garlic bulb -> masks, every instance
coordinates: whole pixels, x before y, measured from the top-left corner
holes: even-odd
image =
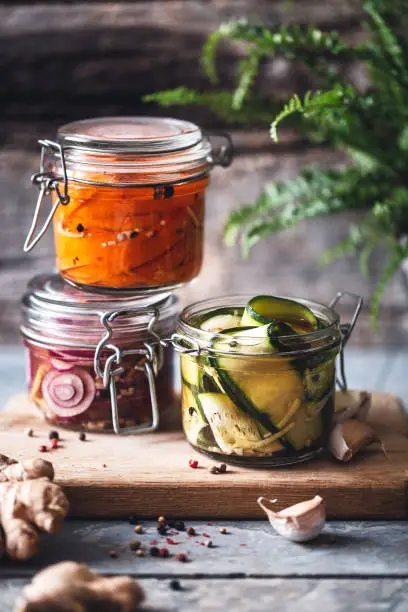
[[[340,391],[335,393],[335,407],[334,422],[335,424],[342,423],[349,419],[356,419],[360,421],[365,421],[370,410],[372,401],[371,394],[364,391]]]
[[[324,526],[326,517],[326,513],[324,501],[320,496],[315,496],[314,498],[294,505],[277,512],[273,511],[264,505],[263,503],[269,501],[262,497],[257,500],[257,502],[267,515],[272,526],[277,533],[295,542],[305,542],[316,538],[321,532]]]
[[[352,419],[336,425],[332,431],[330,439],[329,447],[334,457],[341,461],[346,462],[350,461],[360,450],[375,442],[381,441],[378,436],[369,425],[355,419]]]

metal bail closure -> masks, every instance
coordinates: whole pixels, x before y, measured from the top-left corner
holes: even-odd
[[[101,315],[101,322],[106,330],[106,332],[97,345],[94,358],[94,369],[97,375],[102,379],[105,388],[109,388],[110,394],[112,422],[115,434],[137,434],[156,430],[159,424],[159,414],[155,382],[155,377],[163,365],[164,355],[164,344],[154,329],[159,317],[159,309],[146,307],[138,309],[120,310],[108,312]],[[142,364],[133,366],[135,370],[144,372],[148,382],[150,395],[152,420],[151,424],[138,426],[126,427],[120,427],[116,382],[115,378],[123,372],[124,368],[120,365],[123,357],[139,355],[144,359]],[[145,348],[121,350],[115,345],[109,342],[112,336],[113,331],[110,325],[117,317],[131,315],[138,314],[151,315],[147,330],[155,339],[154,346],[148,343],[144,343]],[[102,352],[111,351],[111,355],[107,357],[104,365],[102,368]]]
[[[350,297],[356,301],[357,303],[351,322],[339,324],[342,337],[341,346],[339,357],[340,369],[340,379],[338,376],[336,380],[338,387],[343,391],[347,390],[347,383],[345,371],[344,356],[344,350],[349,340],[361,311],[363,304],[363,298],[355,294],[345,291],[343,292],[338,292],[334,299],[330,302],[329,307],[333,308],[346,296]]]
[[[26,253],[32,250],[43,236],[47,230],[52,220],[59,205],[67,205],[70,200],[68,193],[68,180],[63,147],[58,143],[48,140],[38,140],[41,147],[40,170],[31,177],[32,183],[40,188],[39,194],[35,208],[32,221],[23,247],[24,252]],[[57,197],[43,225],[34,238],[33,235],[36,230],[43,201],[52,191],[56,191]],[[63,176],[61,177],[55,176],[46,164],[46,154],[50,151],[59,154]],[[63,182],[63,190],[62,192],[58,183]]]
[[[228,167],[231,163],[233,159],[234,152],[233,145],[231,137],[228,133],[224,132],[216,132],[215,131],[207,133],[207,137],[211,143],[212,149],[210,154],[208,158],[209,163],[214,166],[218,165],[222,167]],[[224,141],[216,148],[212,146],[211,139],[217,139]]]

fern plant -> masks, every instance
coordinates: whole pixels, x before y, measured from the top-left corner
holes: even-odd
[[[372,321],[376,324],[380,302],[388,282],[408,256],[408,125],[408,0],[365,0],[362,4],[365,28],[368,34],[363,42],[351,45],[336,32],[324,32],[314,27],[285,26],[277,30],[240,20],[221,25],[209,38],[203,50],[203,66],[211,82],[217,84],[216,58],[219,42],[224,39],[246,43],[247,54],[239,63],[238,80],[234,91],[217,90],[199,93],[184,87],[147,96],[146,100],[166,105],[177,104],[197,104],[207,106],[228,121],[251,124],[268,121],[272,141],[278,142],[280,125],[288,121],[313,142],[328,143],[348,154],[351,163],[339,169],[326,170],[316,167],[306,169],[295,179],[286,183],[268,183],[256,201],[245,205],[231,214],[225,228],[226,244],[233,245],[239,239],[245,256],[258,241],[272,234],[293,227],[302,220],[349,210],[361,210],[363,217],[358,225],[351,225],[348,238],[322,255],[322,262],[327,263],[338,257],[359,253],[362,272],[367,275],[370,255],[379,244],[385,244],[388,250],[388,260],[372,297],[371,306]],[[258,96],[255,90],[255,80],[265,59],[279,56],[299,61],[307,66],[318,83],[318,88],[303,95],[296,94],[285,103]],[[346,80],[339,66],[354,61],[362,62],[367,68],[370,84],[364,91]]]

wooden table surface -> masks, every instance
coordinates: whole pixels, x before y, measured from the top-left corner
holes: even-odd
[[[408,608],[408,531],[406,522],[329,522],[320,538],[314,543],[300,545],[286,541],[271,531],[266,521],[214,522],[209,526],[206,520],[188,522],[200,535],[189,540],[185,533],[178,536],[179,544],[170,547],[172,552],[190,552],[191,562],[183,564],[174,559],[137,558],[127,547],[134,535],[132,527],[125,521],[70,520],[66,524],[62,532],[51,538],[44,538],[41,554],[26,564],[4,563],[0,566],[0,612],[11,612],[20,589],[38,569],[54,562],[68,559],[85,562],[102,573],[132,575],[140,579],[147,596],[145,611],[242,611],[304,612],[315,611],[317,607],[328,612],[358,611],[365,612],[405,612]],[[391,391],[399,395],[408,406],[408,351],[391,349],[365,351],[348,349],[347,360],[350,387]],[[10,347],[0,357],[1,403],[24,386],[24,363],[21,349]],[[141,540],[148,545],[158,537],[153,523],[145,522]],[[180,592],[170,589],[170,580],[178,578],[183,588]],[[214,549],[199,545],[205,540],[204,531],[212,538]],[[222,525],[230,532],[225,536],[218,531]],[[118,559],[109,558],[110,550],[118,552]]]

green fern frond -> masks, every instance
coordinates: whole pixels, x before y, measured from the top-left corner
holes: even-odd
[[[371,28],[375,33],[381,45],[382,52],[387,54],[401,74],[405,74],[404,54],[397,37],[391,29],[387,25],[383,18],[376,9],[376,2],[370,1],[366,1],[364,4],[364,8],[366,12],[371,18]]]
[[[394,275],[399,269],[404,260],[408,257],[408,240],[403,246],[397,243],[395,243],[391,246],[387,265],[384,270],[379,280],[371,299],[371,307],[370,309],[372,325],[375,330],[378,330],[378,317],[380,305],[387,286]]]
[[[232,107],[235,111],[241,109],[242,105],[250,90],[258,73],[258,69],[261,58],[261,54],[252,48],[245,59],[241,60],[239,68],[240,77],[232,99]]]
[[[332,247],[325,250],[322,254],[319,261],[320,265],[325,266],[329,265],[339,258],[348,256],[355,255],[361,243],[362,239],[361,232],[357,226],[351,226],[347,237]]]
[[[213,91],[199,92],[183,87],[179,87],[174,89],[158,92],[144,96],[143,102],[154,102],[166,107],[177,105],[203,106],[209,109],[225,121],[229,123],[245,124],[264,123],[269,122],[281,106],[278,101],[251,95],[247,96],[244,104],[238,109],[233,108],[233,92],[227,91]]]

